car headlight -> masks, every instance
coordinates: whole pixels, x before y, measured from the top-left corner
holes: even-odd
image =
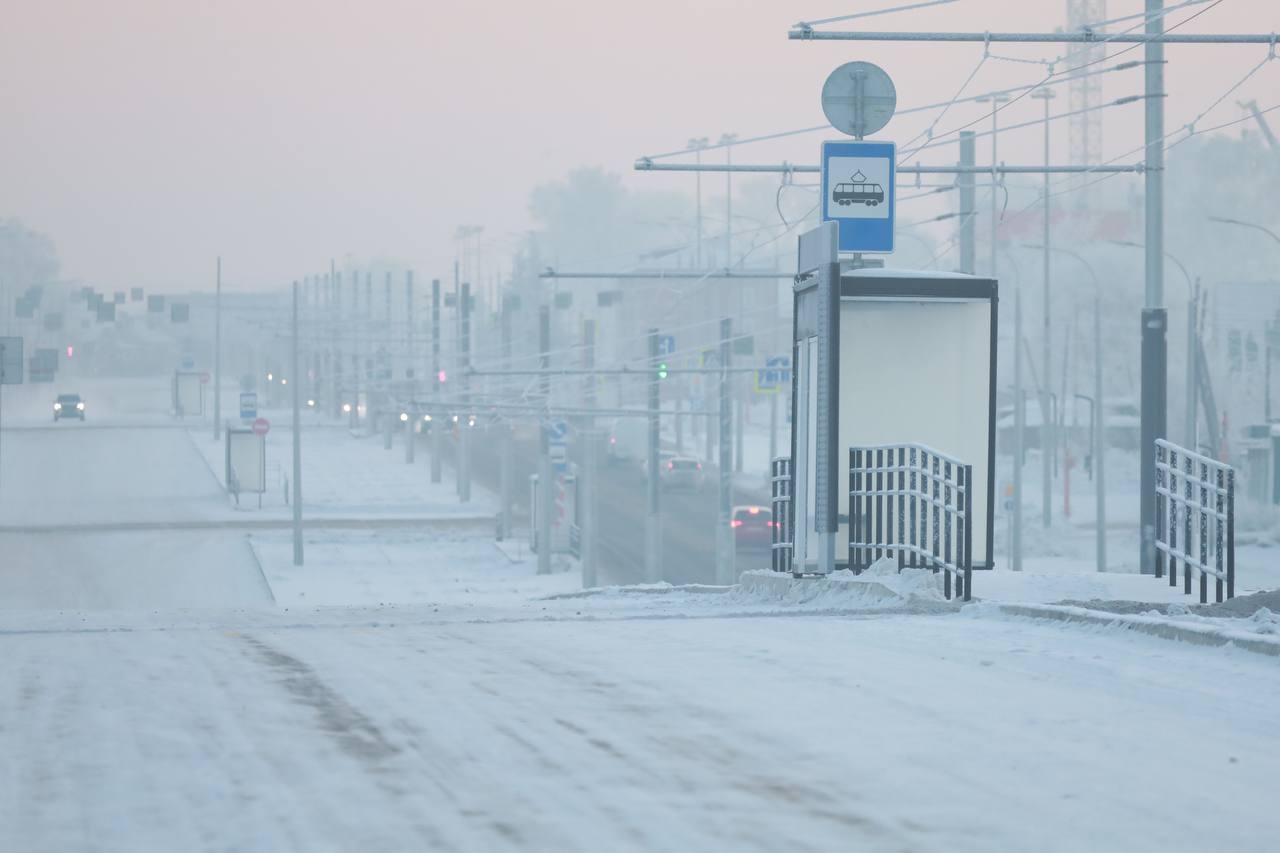
[[[82,402],[76,404],[76,408],[81,411],[85,410],[85,404]]]
[[[54,403],[53,407],[55,411],[60,411],[62,407],[63,406],[59,403]]]

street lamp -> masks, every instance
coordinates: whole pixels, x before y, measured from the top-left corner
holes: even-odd
[[[1280,243],[1280,235],[1273,231],[1261,225],[1232,218],[1212,216],[1206,217],[1211,221],[1219,223],[1235,225],[1261,231],[1269,236],[1278,243]]]
[[[998,215],[997,191],[998,141],[998,115],[1000,104],[1007,103],[1010,99],[1009,95],[1002,93],[993,93],[992,95],[975,98],[976,103],[991,103],[992,138],[991,177],[991,245],[990,254],[991,278],[997,278],[997,237]]]

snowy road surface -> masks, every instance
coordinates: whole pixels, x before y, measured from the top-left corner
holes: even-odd
[[[11,850],[1078,850],[1262,850],[1273,846],[1280,819],[1272,803],[1280,756],[1274,731],[1280,684],[1275,658],[991,616],[616,618],[580,605],[593,620],[535,603],[485,616],[453,607],[300,610],[178,618],[161,614],[109,620],[50,615],[6,616],[0,634],[0,754],[0,849]]]

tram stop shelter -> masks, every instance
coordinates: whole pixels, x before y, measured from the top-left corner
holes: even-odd
[[[863,446],[919,444],[972,465],[972,516],[970,524],[973,569],[993,567],[996,356],[998,285],[995,279],[952,273],[856,268],[857,261],[840,263],[832,240],[818,230],[802,237],[799,272],[794,288],[792,422],[792,569],[797,573],[823,574],[845,566],[849,543],[850,448]]]

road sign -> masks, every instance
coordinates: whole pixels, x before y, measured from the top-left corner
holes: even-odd
[[[829,75],[822,88],[822,108],[830,124],[842,132],[860,139],[883,128],[894,114],[896,107],[896,89],[889,75],[879,67],[869,62],[855,61],[840,66]]]
[[[766,359],[765,368],[756,372],[756,391],[760,393],[775,393],[784,385],[791,381],[791,360],[789,356],[774,356]]]
[[[208,371],[205,371],[200,374],[200,381],[201,385],[210,383],[211,377]]]
[[[892,253],[894,245],[896,146],[892,143],[866,142],[828,142],[822,144],[822,220],[836,222],[839,226],[838,249],[845,252]]]
[[[662,356],[672,355],[676,349],[676,343],[674,335],[660,335],[658,338],[658,354]]]
[[[266,418],[258,417],[252,422],[252,429],[255,434],[261,436],[265,436],[269,431],[270,427],[270,423]]]
[[[0,385],[14,385],[23,383],[23,338],[18,336],[0,337]]]
[[[562,445],[566,443],[568,435],[569,427],[566,421],[562,420],[550,420],[546,422],[546,427],[548,438],[548,442],[553,445],[557,444]]]
[[[250,391],[240,392],[240,417],[244,420],[249,420],[257,417],[257,397],[256,392]]]
[[[720,364],[719,350],[712,348],[708,348],[701,351],[701,359],[702,367],[707,368],[718,368]]]
[[[184,354],[181,360],[180,369],[188,371],[194,369],[195,360],[193,354]]]

